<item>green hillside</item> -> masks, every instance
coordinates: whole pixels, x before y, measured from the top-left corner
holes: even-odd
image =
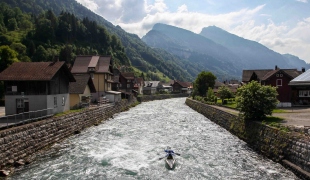
[[[137,74],[144,72],[149,77],[153,80],[161,80],[163,75],[159,76],[156,72],[162,72],[164,76],[173,79],[177,79],[183,81],[192,81],[197,74],[190,74],[177,62],[181,61],[177,57],[167,58],[172,56],[166,52],[159,53],[155,50],[146,45],[137,35],[131,34],[124,31],[119,26],[115,26],[101,17],[86,8],[74,0],[30,0],[26,1],[20,0],[1,0],[13,8],[18,9],[22,13],[33,13],[27,14],[29,17],[28,21],[31,22],[31,27],[27,30],[20,30],[20,28],[13,30],[8,30],[6,21],[4,24],[6,31],[1,31],[1,37],[6,36],[10,41],[6,43],[0,42],[0,45],[11,45],[12,42],[19,42],[26,46],[28,54],[28,48],[33,47],[27,56],[32,60],[38,60],[33,58],[33,54],[40,46],[40,50],[44,51],[42,47],[51,54],[51,50],[55,55],[59,55],[60,59],[68,62],[72,62],[75,56],[81,54],[105,54],[112,55],[115,65],[124,65],[130,67],[134,67],[138,69]],[[55,24],[49,15],[53,14],[57,19]],[[9,35],[13,32],[16,34],[23,34],[18,37]],[[44,33],[40,30],[46,30],[50,32]],[[49,54],[48,58],[52,57]]]

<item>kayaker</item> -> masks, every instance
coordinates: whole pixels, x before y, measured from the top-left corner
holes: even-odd
[[[163,151],[167,152],[165,153],[167,154],[163,157],[158,159],[160,160],[164,158],[169,156],[169,155],[173,156],[176,155],[180,156],[180,154],[179,153],[175,153],[174,151],[169,148],[171,147],[169,147]]]
[[[169,156],[170,154],[171,156],[175,155],[174,151],[170,149],[165,149],[167,150],[163,150],[167,153],[165,157]]]

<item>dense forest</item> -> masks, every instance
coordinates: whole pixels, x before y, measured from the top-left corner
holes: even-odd
[[[95,21],[91,21],[87,18],[80,20],[70,13],[62,12],[57,16],[50,10],[42,13],[37,16],[33,14],[29,14],[23,13],[18,7],[11,8],[4,3],[1,3],[0,8],[0,35],[1,71],[14,61],[31,61],[35,62],[42,61],[53,61],[56,57],[68,64],[72,64],[76,55],[96,55],[100,54],[107,55],[111,55],[115,66],[125,65],[130,66],[130,62],[124,51],[124,48],[119,40],[115,35],[111,35],[105,28],[99,25]]]
[[[38,19],[43,18],[47,20],[46,22],[39,21],[43,25],[38,28],[46,28],[46,23],[51,19],[48,14],[55,14],[57,21],[58,31],[54,30],[49,35],[53,34],[54,36],[43,42],[38,42],[38,39],[33,40],[34,45],[37,50],[40,44],[47,50],[49,44],[54,47],[49,49],[56,49],[61,59],[66,58],[67,62],[71,62],[74,56],[79,54],[96,53],[103,54],[113,53],[114,63],[123,65],[124,69],[134,70],[135,74],[139,76],[143,71],[147,80],[158,80],[167,81],[170,79],[176,79],[182,81],[193,81],[194,77],[198,74],[195,70],[187,71],[188,68],[195,69],[192,63],[183,60],[167,52],[152,48],[146,45],[137,35],[128,33],[118,26],[115,26],[100,16],[94,13],[80,4],[73,0],[1,0],[14,9],[17,8],[31,17],[29,21],[33,24],[33,32],[37,27]],[[109,42],[105,42],[107,46],[102,47],[98,46],[98,39],[93,37],[99,37],[98,30],[101,34],[102,29],[106,29],[110,37],[111,41],[115,40],[121,42],[120,49],[112,49],[117,47],[112,47]],[[72,16],[77,20],[77,24],[72,24],[71,19],[67,16]],[[87,29],[94,25],[101,28],[89,30]],[[81,31],[76,31],[79,27],[79,25],[83,25]],[[34,36],[28,35],[28,40]],[[98,36],[92,35],[95,31]],[[62,31],[65,33],[58,37]],[[83,24],[89,20],[89,24]],[[25,45],[25,41],[20,42]],[[82,47],[86,51],[81,51]],[[59,22],[64,20],[64,23]],[[100,36],[100,39],[105,38]],[[89,34],[82,34],[84,32]],[[62,38],[60,40],[55,38]],[[67,53],[71,51],[72,49],[72,53]],[[99,47],[102,49],[97,49]],[[124,52],[126,56],[122,53]]]

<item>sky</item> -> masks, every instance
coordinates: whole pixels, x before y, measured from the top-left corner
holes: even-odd
[[[310,64],[310,0],[190,0],[96,0],[77,0],[77,1],[113,24],[118,25],[127,32],[136,34],[141,38],[157,23],[162,23],[186,29],[199,34],[203,28],[214,25],[240,37],[258,42],[279,53],[284,54],[288,53],[296,56]]]

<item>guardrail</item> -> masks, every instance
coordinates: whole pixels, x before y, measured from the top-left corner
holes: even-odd
[[[7,128],[14,126],[31,122],[43,119],[50,117],[54,115],[53,110],[53,108],[47,108],[49,109],[44,109],[35,111],[31,111],[22,113],[16,114],[0,117],[0,129]]]

